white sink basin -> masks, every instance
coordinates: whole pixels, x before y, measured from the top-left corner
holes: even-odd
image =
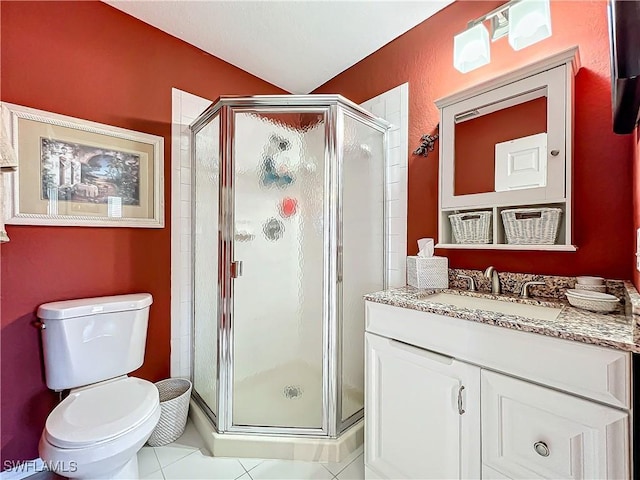
[[[474,309],[500,313],[508,315],[516,315],[521,317],[545,320],[555,320],[563,309],[561,307],[557,308],[551,307],[518,303],[502,301],[486,298],[471,296],[467,296],[445,293],[436,293],[431,295],[424,297],[426,301],[451,305],[468,309]]]

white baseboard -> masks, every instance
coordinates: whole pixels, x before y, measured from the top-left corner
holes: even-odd
[[[8,469],[0,472],[0,480],[19,480],[47,470],[43,461],[40,457],[32,460],[18,461],[5,461],[1,467],[3,468],[12,467]]]

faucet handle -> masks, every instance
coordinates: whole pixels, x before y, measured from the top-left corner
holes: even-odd
[[[529,287],[532,286],[537,286],[535,285],[541,286],[546,285],[546,283],[542,281],[527,281],[522,285],[521,290],[521,298],[530,298],[529,295]]]
[[[457,278],[465,279],[468,280],[468,290],[474,292],[477,290],[474,278],[471,276],[463,274],[459,274],[458,273]]]

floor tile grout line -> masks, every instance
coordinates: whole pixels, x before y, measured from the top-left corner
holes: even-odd
[[[158,463],[159,469],[163,478],[164,478],[164,473],[162,470],[162,466],[158,457],[155,447],[150,447],[153,451],[155,457]],[[153,472],[152,473],[158,472],[157,471],[157,470]]]
[[[246,473],[248,473],[252,470],[259,466],[260,464],[264,463],[265,460],[269,460],[267,459],[259,459],[261,460],[260,463],[258,463],[247,469],[242,462],[240,458],[236,459],[241,463],[242,467],[245,469]]]
[[[239,457],[237,460],[238,462],[241,466],[247,475],[249,474],[249,471],[240,460]]]
[[[161,465],[161,470],[174,464],[194,454],[195,453],[201,451],[198,449],[196,449],[184,456],[164,466]],[[160,464],[159,458],[158,456],[158,460]],[[157,447],[153,447],[154,449]],[[163,471],[163,475],[164,477],[164,473]],[[156,455],[157,457],[157,452]]]
[[[361,457],[365,453],[362,453],[360,454],[354,458],[336,473],[334,474],[325,464],[321,464],[333,475],[337,478],[337,476],[341,473],[349,466]]]
[[[321,464],[325,469],[326,470],[332,475],[335,476],[335,474],[330,470],[329,469],[325,463],[321,463]]]
[[[238,478],[238,479],[246,475],[251,479],[253,479],[252,478],[249,472],[251,469],[247,469],[242,463],[239,458],[236,458],[236,459],[240,464],[243,469],[244,469],[245,473],[242,475],[236,478]],[[251,468],[254,468],[258,465],[253,465],[255,466]]]

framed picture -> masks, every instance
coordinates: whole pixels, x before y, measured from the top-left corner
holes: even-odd
[[[162,228],[164,224],[164,198],[163,167],[164,141],[162,137],[133,131],[2,102],[2,119],[18,159],[18,169],[14,172],[3,175],[5,191],[4,207],[7,224],[77,226]]]

